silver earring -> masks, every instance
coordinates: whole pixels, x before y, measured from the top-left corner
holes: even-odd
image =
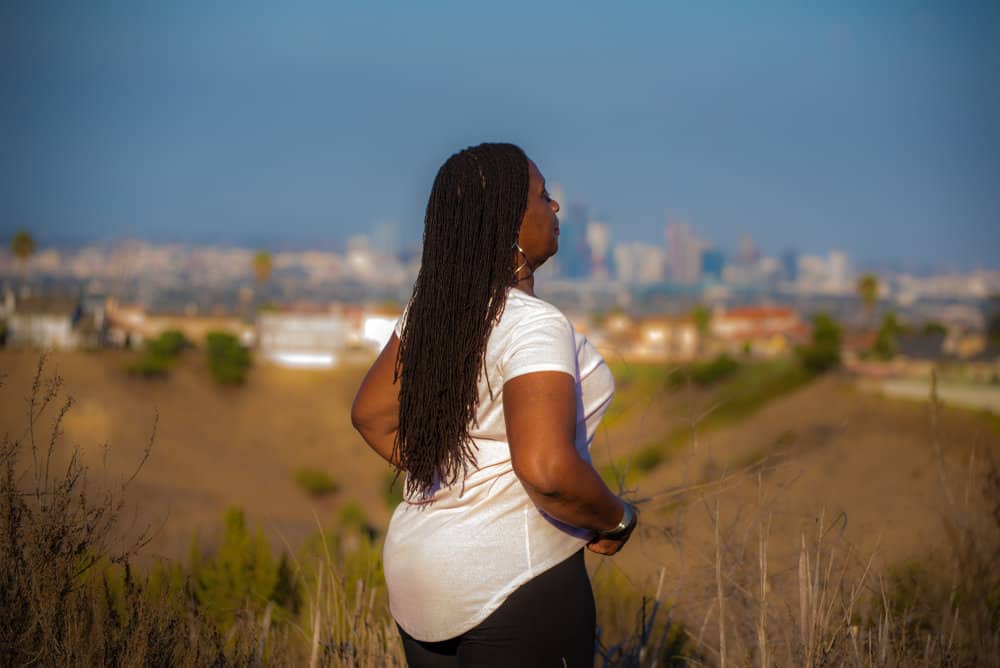
[[[533,268],[532,268],[526,253],[520,246],[516,240],[511,247],[516,250],[523,256],[523,262],[518,266],[514,270],[515,281],[523,280],[517,278],[517,274],[522,270],[526,268],[529,270],[529,274],[524,278],[530,277],[533,273]]]

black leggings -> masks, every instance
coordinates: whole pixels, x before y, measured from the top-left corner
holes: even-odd
[[[439,642],[425,642],[414,639],[400,628],[407,661],[411,668],[466,667],[554,666],[572,668],[593,666],[595,643],[595,606],[591,587],[585,567],[583,549],[570,558],[534,578],[514,591],[501,606],[482,622],[468,631],[452,639]]]

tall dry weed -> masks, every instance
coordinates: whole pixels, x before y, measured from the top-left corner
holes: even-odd
[[[149,456],[155,440],[156,423],[134,474],[112,487],[89,489],[87,471],[75,446],[62,453],[62,422],[73,404],[58,373],[46,374],[46,356],[41,356],[25,404],[25,423],[3,434],[0,469],[0,665],[235,666],[402,666],[402,647],[386,609],[380,564],[344,567],[352,559],[365,561],[378,551],[365,534],[342,551],[308,556],[308,563],[296,562],[294,585],[307,592],[301,610],[278,610],[274,601],[261,602],[235,596],[228,615],[200,606],[192,564],[159,565],[148,574],[135,574],[129,560],[149,541],[149,530],[123,542],[118,521],[125,510],[124,493]],[[344,576],[347,571],[369,573],[365,578]]]
[[[602,652],[603,665],[658,666],[678,664],[732,666],[1000,666],[1000,471],[995,460],[977,455],[977,448],[942,442],[939,426],[940,405],[933,382],[929,407],[928,444],[938,480],[938,508],[946,540],[941,549],[929,551],[922,560],[882,566],[878,549],[864,554],[848,539],[846,515],[803,517],[791,543],[787,532],[774,533],[774,502],[766,483],[781,458],[767,459],[709,480],[695,480],[692,473],[705,413],[692,413],[686,457],[673,461],[685,471],[682,485],[654,494],[632,491],[646,509],[645,530],[667,535],[675,582],[665,588],[661,569],[655,598],[646,593],[639,605],[685,635],[685,641],[671,646],[671,653],[663,655],[645,630],[649,620],[635,624],[611,650]],[[727,494],[733,487],[756,483],[756,502],[748,505]],[[636,586],[629,578],[618,578],[619,599],[632,599],[627,606],[634,610]],[[709,527],[709,544],[691,542],[686,528],[697,522]],[[969,452],[961,468],[955,465],[957,450]],[[622,628],[627,613],[609,621]],[[653,524],[669,516],[666,526]]]

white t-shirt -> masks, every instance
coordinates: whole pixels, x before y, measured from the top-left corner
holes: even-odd
[[[477,625],[499,607],[509,595],[521,585],[574,554],[593,536],[590,532],[565,525],[543,514],[532,502],[512,468],[503,412],[503,384],[516,376],[539,371],[562,371],[575,377],[577,404],[576,447],[582,458],[590,462],[589,449],[599,423],[614,393],[613,376],[601,356],[556,307],[513,288],[509,293],[505,308],[487,343],[485,361],[493,398],[483,375],[479,378],[478,424],[469,431],[476,450],[477,467],[469,470],[464,482],[435,490],[431,504],[403,500],[393,514],[385,541],[383,559],[392,615],[405,631],[418,640],[434,642],[453,638]]]

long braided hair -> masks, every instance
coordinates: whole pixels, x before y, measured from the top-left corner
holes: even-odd
[[[513,247],[526,206],[529,180],[528,158],[518,146],[504,143],[485,143],[453,154],[437,172],[426,209],[422,261],[402,332],[395,373],[400,383],[399,426],[394,445],[399,470],[407,472],[406,493],[427,497],[437,485],[453,485],[475,461],[475,448],[469,435],[479,401],[478,376],[483,368],[487,339],[503,311],[508,290],[514,282]]]

